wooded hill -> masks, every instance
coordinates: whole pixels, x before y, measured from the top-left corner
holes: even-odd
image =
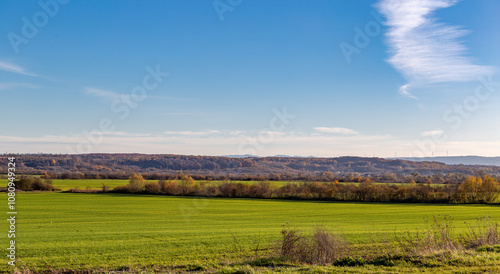
[[[197,156],[154,154],[82,154],[78,155],[48,154],[10,154],[0,156],[5,164],[0,167],[1,173],[7,173],[7,157],[16,157],[17,174],[54,174],[63,175],[72,179],[76,174],[80,177],[91,178],[95,177],[104,178],[127,177],[134,173],[139,173],[147,175],[160,174],[185,174],[211,176],[245,175],[252,176],[265,176],[268,180],[270,174],[278,175],[283,179],[291,179],[303,176],[319,175],[332,176],[337,176],[349,174],[356,176],[371,176],[387,174],[406,175],[418,173],[422,175],[451,174],[476,175],[480,173],[485,174],[500,175],[500,167],[496,166],[461,165],[448,165],[438,162],[419,162],[397,159],[350,157],[324,158],[276,157],[256,157],[242,158],[211,156]]]

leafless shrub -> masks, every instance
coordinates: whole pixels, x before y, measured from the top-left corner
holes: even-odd
[[[348,243],[345,237],[330,232],[323,228],[316,228],[314,234],[310,237],[303,236],[295,230],[283,229],[281,233],[283,236],[280,246],[281,246],[280,253],[281,256],[298,262],[321,264],[328,264],[333,262],[348,255],[349,249]]]
[[[473,226],[469,223],[466,222],[468,229],[466,233],[461,238],[462,244],[467,248],[476,248],[482,246],[493,245],[500,244],[500,235],[498,229],[498,223],[493,223],[488,216],[480,218],[476,219],[477,226]]]
[[[295,257],[298,250],[298,247],[303,239],[303,237],[299,235],[297,231],[295,230],[290,230],[284,229],[280,232],[283,236],[281,244],[281,256],[286,257],[294,258]]]
[[[413,255],[422,255],[434,253],[442,251],[448,251],[452,252],[456,251],[463,250],[463,247],[459,241],[455,240],[455,228],[453,224],[453,219],[449,216],[445,215],[441,217],[433,216],[433,222],[427,230],[423,232],[418,231],[414,233],[407,232],[396,236],[399,246],[404,250],[406,254]]]
[[[313,236],[313,250],[314,262],[322,264],[326,264],[331,263],[337,259],[343,258],[348,255],[349,248],[348,247],[348,243],[345,237],[332,233],[323,228],[317,228]]]

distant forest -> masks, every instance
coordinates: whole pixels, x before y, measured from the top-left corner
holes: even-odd
[[[341,181],[362,181],[368,178],[375,181],[386,182],[407,182],[412,179],[418,183],[430,182],[434,183],[459,182],[467,176],[490,174],[495,177],[500,176],[500,167],[496,166],[460,165],[448,165],[438,162],[419,162],[397,159],[350,157],[321,158],[281,157],[257,157],[239,158],[212,156],[197,156],[154,154],[81,154],[77,155],[51,154],[10,154],[0,156],[3,162],[7,163],[7,157],[16,157],[17,175],[25,174],[44,175],[51,178],[66,179],[90,179],[94,178],[127,179],[134,173],[138,173],[149,179],[170,179],[187,174],[196,179],[219,180],[264,180]],[[7,164],[0,166],[0,172],[5,174],[7,170]]]

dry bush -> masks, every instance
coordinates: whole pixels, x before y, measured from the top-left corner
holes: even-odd
[[[52,180],[48,179],[43,180],[40,178],[36,178],[27,177],[19,179],[15,182],[17,187],[17,189],[27,191],[53,191],[58,189],[52,185]]]
[[[161,189],[160,185],[156,182],[148,182],[150,183],[146,183],[144,187],[146,192],[152,194],[157,194],[161,193]]]
[[[478,218],[476,221],[477,225],[474,227],[470,224],[466,222],[468,229],[466,233],[461,238],[462,244],[467,248],[476,248],[482,246],[495,245],[500,244],[500,235],[498,231],[498,223],[493,223],[488,216],[482,218]]]
[[[248,190],[248,196],[254,198],[270,198],[272,195],[272,185],[268,182],[259,182],[259,183],[251,185],[250,186]]]
[[[326,198],[330,198],[334,196],[335,190],[336,189],[329,187],[331,186],[325,183],[314,182],[310,184],[308,184],[308,186],[311,194],[316,198],[321,198],[319,199]]]
[[[296,258],[302,252],[299,247],[302,243],[304,240],[303,236],[299,235],[299,233],[295,230],[290,230],[284,229],[280,232],[283,236],[282,240],[280,244],[280,255],[284,257],[291,258]]]
[[[288,198],[297,197],[298,188],[296,184],[295,184],[288,183],[283,186],[277,189],[276,192],[276,196],[279,198]]]
[[[162,193],[170,195],[180,195],[181,193],[181,191],[178,185],[175,181],[169,181],[165,183],[160,185]]]
[[[128,193],[131,192],[131,191],[128,186],[124,185],[126,186],[118,186],[114,188],[113,188],[112,192],[124,193]]]
[[[454,232],[453,219],[449,216],[446,215],[441,218],[434,216],[433,219],[434,219],[430,229],[427,232],[427,236],[426,241],[428,245],[436,249],[454,251],[461,249],[460,244],[455,241],[453,236]]]
[[[345,237],[331,233],[323,228],[317,228],[313,236],[313,242],[314,246],[313,251],[313,261],[322,264],[326,264],[331,263],[337,259],[343,258],[348,255],[349,249],[348,243]]]
[[[242,183],[235,183],[225,182],[221,184],[220,184],[218,188],[219,188],[220,196],[227,197],[250,197],[250,193],[249,188],[250,190],[250,185]]]
[[[32,188],[33,190],[44,191],[53,191],[57,189],[50,183],[46,182],[45,182],[38,178],[36,178],[34,182],[32,184]]]
[[[453,225],[453,218],[446,215],[442,217],[433,216],[433,221],[429,228],[422,233],[418,231],[413,234],[409,232],[404,233],[401,235],[396,235],[396,240],[399,246],[404,250],[406,254],[413,255],[422,255],[434,253],[442,251],[448,251],[453,252],[463,250],[462,244],[458,241],[454,235],[455,231],[455,227]]]
[[[348,255],[349,251],[349,246],[345,237],[332,233],[323,228],[317,228],[312,236],[308,237],[302,235],[295,230],[291,230],[283,229],[281,233],[283,237],[280,243],[280,256],[299,262],[321,264],[329,264]]]

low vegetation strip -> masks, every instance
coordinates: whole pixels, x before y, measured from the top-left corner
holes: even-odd
[[[465,233],[457,233],[455,228],[453,218],[447,215],[442,216],[433,216],[433,221],[425,230],[414,233],[409,232],[396,234],[394,239],[390,241],[380,241],[361,248],[351,245],[344,235],[332,232],[322,227],[317,227],[311,235],[304,235],[295,230],[284,229],[281,231],[282,237],[278,244],[275,253],[282,260],[321,265],[332,264],[338,266],[348,266],[370,264],[379,264],[389,266],[394,266],[396,260],[411,261],[416,265],[420,264],[414,259],[424,257],[430,254],[459,253],[478,250],[497,250],[500,246],[500,235],[498,229],[498,223],[491,222],[489,217],[479,218],[475,225],[469,225]]]
[[[169,181],[161,180],[157,182],[148,182],[139,174],[134,174],[127,185],[115,187],[111,192],[122,193],[147,194],[158,194],[182,196],[220,197],[239,198],[265,198],[288,199],[324,200],[343,201],[382,202],[405,202],[448,203],[494,203],[498,197],[498,181],[489,175],[482,177],[471,176],[459,185],[437,185],[412,183],[404,185],[375,184],[371,182],[364,182],[360,184],[341,184],[337,181],[333,182],[289,183],[281,186],[277,186],[268,182],[262,182],[254,184],[225,182],[216,185],[198,181],[186,175],[182,177],[180,181]]]

